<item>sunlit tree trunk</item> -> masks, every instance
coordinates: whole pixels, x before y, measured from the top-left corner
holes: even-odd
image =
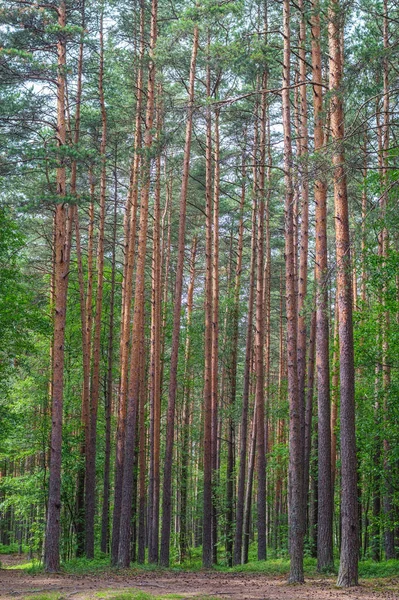
[[[147,387],[145,381],[145,363],[146,359],[144,350],[140,357],[139,387],[138,430],[138,463],[139,473],[138,506],[138,543],[137,562],[143,565],[145,561],[146,539],[146,501],[147,499],[146,488],[146,424],[145,420],[146,416],[146,405]]]
[[[252,501],[253,485],[255,468],[256,448],[257,427],[256,416],[256,403],[254,403],[254,407],[252,425],[249,448],[248,464],[247,469],[248,475],[245,490],[244,508],[243,529],[242,563],[244,564],[248,563],[249,557],[250,530],[251,524]]]
[[[180,194],[180,206],[178,248],[178,262],[176,272],[174,303],[172,343],[169,388],[164,473],[162,511],[162,526],[160,556],[160,564],[168,567],[170,552],[172,476],[173,449],[175,422],[175,409],[177,386],[177,375],[179,346],[184,263],[186,219],[187,192],[190,164],[190,158],[195,81],[196,60],[198,48],[198,30],[195,26],[192,50],[190,69],[188,106],[183,164],[182,182]]]
[[[205,259],[205,338],[204,395],[204,467],[203,502],[203,528],[202,561],[203,567],[208,568],[212,566],[213,555],[212,544],[212,424],[212,319],[213,315],[212,306],[212,245],[213,241],[212,232],[212,129],[211,108],[207,105],[206,110],[206,152],[205,199],[206,231],[205,236],[206,240]],[[207,97],[210,98],[211,91],[210,68],[208,60],[206,87]],[[208,39],[208,53],[209,51],[209,37]]]
[[[187,334],[185,348],[185,368],[183,421],[181,460],[181,507],[180,530],[179,540],[180,546],[180,559],[182,563],[186,557],[188,549],[189,530],[188,525],[188,498],[189,468],[191,455],[190,450],[190,425],[192,417],[192,410],[193,406],[192,397],[192,391],[191,338],[191,326],[195,278],[195,264],[197,248],[197,237],[194,237],[191,250],[190,271],[190,278],[187,295],[187,317],[186,322]]]
[[[306,350],[307,344],[306,303],[308,271],[308,257],[309,197],[309,177],[307,161],[308,149],[307,87],[306,84],[299,86],[298,116],[299,124],[299,139],[297,140],[298,156],[300,163],[300,187],[301,207],[300,240],[298,274],[298,343],[297,347],[298,377],[298,391],[300,404],[305,407],[306,397]],[[305,82],[307,77],[306,46],[306,18],[304,0],[299,1],[300,16],[299,39],[299,76],[300,82]],[[303,422],[302,427],[306,427]]]
[[[330,390],[329,348],[328,298],[327,275],[328,260],[327,251],[327,185],[323,177],[318,175],[315,182],[315,217],[316,221],[315,238],[316,325],[316,361],[318,404],[318,523],[317,532],[318,536],[317,551],[319,572],[333,567],[332,517],[333,513],[331,470]],[[312,19],[312,66],[314,121],[314,148],[316,153],[321,152],[324,146],[323,114],[322,70],[320,40],[320,21],[318,0],[314,0],[313,5],[314,13]]]
[[[131,305],[133,282],[133,274],[136,245],[136,228],[138,195],[141,137],[141,120],[143,89],[143,71],[144,37],[144,2],[140,2],[140,59],[137,76],[136,112],[134,142],[134,155],[131,167],[129,191],[126,201],[124,228],[124,266],[122,286],[122,303],[120,349],[120,375],[115,465],[114,500],[113,522],[111,546],[111,563],[116,565],[118,557],[120,522],[120,514],[122,494],[123,465],[126,418],[129,356]]]
[[[348,202],[345,168],[345,157],[342,144],[344,137],[344,117],[341,85],[343,72],[342,55],[340,47],[342,16],[339,0],[331,0],[329,8],[329,24],[328,28],[331,107],[331,129],[333,148],[335,218],[339,333],[340,365],[340,430],[341,452],[341,511],[342,529],[340,566],[337,585],[343,587],[358,585],[358,519],[355,414],[355,381],[352,314],[352,294]]]
[[[76,554],[81,557],[84,553],[85,521],[84,498],[85,476],[85,456],[88,445],[89,423],[90,373],[90,350],[88,345],[87,334],[86,295],[85,290],[78,212],[78,207],[74,206],[72,210],[75,225],[76,253],[78,268],[79,294],[82,334],[82,352],[83,374],[81,420],[82,418],[83,440],[80,447],[82,462],[79,468],[77,479],[76,510]],[[76,147],[79,142],[80,132],[82,85],[84,42],[82,34],[79,47],[77,84],[73,142]],[[71,179],[70,188],[72,196],[77,194],[77,161],[73,160],[71,167]],[[82,2],[82,29],[85,29],[85,3]]]
[[[148,71],[146,118],[144,141],[146,152],[143,157],[142,180],[142,185],[140,201],[140,218],[138,242],[133,321],[132,328],[132,344],[127,402],[122,492],[118,557],[118,564],[123,567],[128,567],[130,562],[130,530],[133,488],[133,472],[136,425],[140,386],[140,367],[144,352],[144,287],[146,259],[150,181],[150,165],[151,159],[150,152],[153,140],[153,131],[155,84],[155,69],[154,56],[157,34],[157,0],[152,0],[151,11],[150,56]]]
[[[284,0],[283,7],[283,29],[284,43],[282,100],[284,137],[285,209],[285,244],[287,343],[288,395],[289,400],[290,428],[289,453],[289,528],[290,572],[289,579],[290,583],[303,582],[304,495],[303,490],[303,459],[304,449],[302,424],[304,419],[302,413],[304,409],[300,402],[298,391],[297,352],[297,305],[296,301],[293,196],[291,124],[290,113],[290,96],[289,92],[290,80],[290,5],[289,0]]]
[[[253,338],[254,297],[255,283],[256,257],[257,205],[256,195],[254,192],[253,199],[251,230],[251,250],[250,267],[247,328],[245,355],[244,373],[240,435],[240,456],[238,480],[237,493],[236,518],[236,526],[234,548],[234,565],[242,564],[243,556],[244,514],[246,492],[245,481],[246,483],[247,463],[248,429],[248,418],[251,366]],[[254,156],[254,173],[256,172],[255,155]],[[254,143],[254,150],[258,144]]]
[[[160,435],[161,389],[160,371],[161,361],[161,257],[160,237],[161,217],[160,205],[161,183],[161,155],[158,150],[156,161],[156,176],[154,204],[153,246],[152,259],[151,339],[150,392],[150,467],[148,501],[148,560],[152,563],[158,563],[159,543],[159,513],[160,471]],[[161,138],[162,111],[161,98],[159,97],[157,110],[157,140]],[[159,88],[159,96],[161,95],[161,88]]]
[[[257,255],[256,294],[255,356],[256,392],[256,411],[257,425],[256,444],[257,488],[257,517],[258,539],[258,560],[266,560],[266,463],[265,422],[264,345],[264,307],[263,303],[264,297],[263,283],[264,279],[264,232],[265,210],[265,158],[266,142],[265,138],[266,128],[266,96],[263,92],[261,100],[260,113],[260,142],[258,190]],[[262,88],[267,89],[267,77],[264,73],[262,81]]]
[[[59,155],[56,175],[57,195],[60,201],[56,206],[55,213],[54,292],[54,324],[52,378],[52,417],[50,467],[46,532],[44,551],[44,567],[47,572],[55,572],[59,570],[60,562],[60,539],[61,491],[61,461],[64,373],[64,347],[69,261],[69,250],[70,242],[68,238],[67,217],[67,207],[63,201],[66,194],[66,172],[64,159]],[[66,142],[65,97],[66,53],[66,40],[61,34],[57,44],[58,71],[57,80],[57,145],[61,152]],[[66,4],[62,1],[58,7],[58,26],[63,29],[66,25]]]
[[[218,466],[218,433],[219,429],[218,416],[218,396],[219,376],[218,372],[219,364],[218,356],[219,348],[219,232],[220,160],[219,119],[219,109],[215,109],[214,126],[214,150],[213,154],[214,162],[213,193],[213,228],[212,232],[213,242],[212,267],[212,345],[211,382],[212,404],[212,441],[211,445],[212,451],[213,492],[212,511],[212,540],[213,562],[217,564],[217,543],[218,525],[217,502]]]
[[[105,441],[104,462],[103,485],[102,511],[101,526],[101,538],[100,547],[102,552],[107,553],[109,544],[109,520],[110,498],[110,470],[111,448],[111,423],[113,391],[113,372],[114,356],[113,352],[114,338],[115,289],[116,269],[116,249],[117,227],[118,191],[117,168],[117,147],[115,153],[114,178],[114,207],[113,222],[112,245],[110,294],[109,309],[108,345],[107,352],[107,368],[105,398]]]
[[[383,229],[381,233],[382,241],[381,245],[382,255],[384,266],[389,253],[389,238],[388,229],[386,224],[388,193],[387,189],[389,184],[388,173],[388,168],[390,140],[390,107],[389,84],[389,68],[388,55],[390,43],[388,0],[383,0],[383,44],[385,52],[383,63],[383,121],[382,142],[383,146],[382,159],[382,179],[383,191],[380,201],[381,218],[383,222]],[[394,513],[394,505],[393,498],[394,488],[392,481],[394,476],[390,458],[391,450],[389,441],[385,435],[384,442],[384,472],[386,484],[386,489],[383,499],[384,516],[386,524],[384,534],[385,555],[387,560],[396,558],[395,548]],[[384,419],[386,427],[390,419],[389,412],[389,400],[391,380],[391,374],[389,354],[389,343],[390,315],[389,310],[385,310],[383,317],[382,336],[382,381],[384,404]],[[387,286],[385,282],[382,292],[384,308],[387,303]]]
[[[229,386],[230,396],[229,400],[228,433],[227,467],[226,474],[227,481],[226,488],[226,551],[229,565],[233,566],[233,531],[234,487],[234,412],[236,403],[237,381],[238,334],[240,293],[241,286],[242,263],[244,228],[244,214],[246,194],[246,148],[245,144],[246,138],[246,132],[244,132],[244,146],[242,155],[241,178],[240,217],[238,228],[237,253],[237,259],[235,273],[234,291],[232,315],[231,365],[229,372]],[[241,541],[242,539],[242,523],[241,525]]]
[[[85,550],[87,558],[94,558],[94,524],[95,520],[96,456],[96,445],[97,419],[100,385],[101,345],[102,308],[103,298],[104,250],[105,214],[106,192],[106,150],[107,118],[105,105],[103,81],[104,69],[103,7],[100,16],[100,58],[99,81],[99,96],[100,100],[102,129],[100,150],[101,160],[100,191],[100,206],[97,257],[97,274],[96,311],[94,323],[94,331],[92,357],[92,374],[90,394],[89,443],[86,454],[85,495],[85,527],[86,531],[85,542]]]

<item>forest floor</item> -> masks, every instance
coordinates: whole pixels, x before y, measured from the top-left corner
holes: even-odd
[[[19,599],[25,600],[181,600],[194,598],[198,600],[234,599],[249,600],[366,600],[374,599],[399,600],[399,577],[394,577],[364,580],[359,587],[343,590],[335,588],[335,579],[328,577],[308,577],[305,585],[287,585],[286,576],[272,576],[259,573],[240,573],[209,571],[190,572],[166,570],[155,570],[149,571],[133,569],[115,573],[101,572],[94,574],[64,574],[48,575],[41,572],[30,574],[22,569],[11,568],[17,563],[17,559],[10,556],[1,556],[2,566],[0,570],[0,599],[5,600]]]

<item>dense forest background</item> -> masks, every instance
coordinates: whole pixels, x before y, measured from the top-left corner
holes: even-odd
[[[394,0],[305,0],[276,2],[269,0],[64,0],[43,2],[11,0],[0,4],[0,541],[5,548],[20,548],[43,560],[49,572],[74,556],[109,556],[113,565],[128,566],[131,561],[187,564],[202,552],[202,565],[235,564],[291,555],[290,581],[303,581],[303,556],[317,556],[319,571],[331,570],[340,554],[339,585],[357,583],[357,559],[394,559],[399,551],[399,382],[398,39],[399,4]]]

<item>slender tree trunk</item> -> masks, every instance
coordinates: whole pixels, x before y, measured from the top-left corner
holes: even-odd
[[[388,197],[388,169],[390,138],[390,107],[389,84],[389,64],[388,60],[389,44],[389,31],[388,0],[383,0],[383,44],[385,52],[383,63],[383,121],[382,142],[383,146],[382,159],[382,176],[383,192],[381,196],[380,205],[381,218],[383,222],[383,229],[381,233],[382,242],[381,247],[384,267],[389,253],[389,238],[388,229],[385,223]],[[395,550],[394,511],[392,478],[394,477],[390,459],[391,449],[389,440],[385,437],[384,442],[384,473],[386,484],[386,489],[383,499],[384,516],[386,524],[384,534],[385,555],[387,560],[394,559],[396,555]],[[390,318],[389,310],[385,310],[383,318],[382,334],[381,338],[382,344],[382,369],[384,408],[384,419],[386,425],[389,421],[389,402],[391,379],[391,373],[389,361],[389,340]],[[387,286],[385,283],[382,291],[384,308],[387,303]]]
[[[182,182],[180,194],[180,212],[178,246],[178,262],[176,270],[173,322],[172,344],[167,419],[166,443],[165,452],[162,511],[162,526],[160,556],[160,565],[169,566],[170,554],[171,511],[172,477],[173,446],[174,440],[176,394],[177,390],[177,374],[180,333],[181,310],[184,264],[187,193],[190,163],[190,158],[195,82],[196,59],[198,48],[198,30],[195,26],[192,50],[190,69],[188,105],[183,165]]]
[[[103,497],[101,527],[101,552],[108,553],[109,531],[110,477],[111,439],[111,425],[113,386],[113,356],[114,334],[115,291],[116,259],[117,214],[118,202],[117,158],[117,154],[115,149],[114,184],[114,206],[112,244],[111,273],[111,286],[109,308],[109,320],[108,341],[107,360],[108,358],[105,398],[105,450],[104,463],[103,486]]]
[[[218,416],[218,396],[219,376],[218,371],[219,363],[218,359],[219,339],[219,220],[220,152],[219,129],[219,109],[216,108],[214,122],[214,177],[213,184],[214,188],[213,197],[213,232],[212,281],[212,353],[211,376],[212,400],[212,454],[213,488],[212,517],[212,534],[213,562],[217,564],[217,542],[218,526],[217,503],[218,467],[218,433],[219,429]]]
[[[206,190],[206,205],[205,209],[206,217],[205,282],[205,339],[204,398],[204,475],[203,498],[203,538],[202,561],[203,567],[208,568],[212,566],[213,555],[212,544],[212,423],[212,320],[213,316],[212,305],[212,245],[213,241],[212,234],[212,137],[211,108],[207,105],[206,110],[206,180],[205,184]],[[210,98],[211,91],[209,59],[208,61],[207,70],[207,97]],[[209,36],[208,38],[208,51],[209,49]]]
[[[297,353],[297,312],[295,288],[295,261],[293,207],[292,154],[289,87],[290,83],[290,5],[289,0],[284,0],[283,6],[284,16],[283,32],[284,38],[283,83],[284,88],[282,93],[284,138],[284,164],[286,193],[285,202],[285,242],[287,341],[288,393],[290,409],[289,483],[289,524],[290,556],[291,560],[289,582],[303,582],[304,495],[303,490],[303,458],[304,450],[302,425],[304,421],[303,414],[304,408],[300,401],[298,392]]]
[[[344,117],[341,84],[343,71],[342,56],[340,45],[342,18],[339,0],[331,0],[329,8],[329,25],[328,29],[331,105],[331,128],[333,147],[335,221],[339,331],[340,365],[340,397],[341,455],[341,513],[342,532],[340,566],[337,585],[343,587],[357,585],[358,579],[358,519],[355,414],[355,382],[352,315],[352,296],[350,246],[347,190],[345,170],[345,158],[342,144],[344,137]]]
[[[226,550],[229,567],[233,565],[233,542],[234,474],[234,412],[236,403],[237,377],[238,337],[240,293],[241,285],[242,264],[244,225],[244,213],[246,194],[246,158],[245,154],[246,150],[245,144],[246,138],[245,131],[244,136],[244,146],[242,156],[241,179],[240,219],[238,229],[237,254],[237,260],[235,274],[234,297],[233,301],[232,320],[231,365],[229,373],[230,382],[229,414],[228,417],[228,436],[227,465],[226,476],[227,480],[226,489]],[[241,537],[240,546],[242,543],[242,523],[241,526]]]
[[[262,94],[260,113],[260,159],[258,185],[257,191],[259,196],[258,209],[257,250],[256,299],[255,353],[256,367],[256,414],[257,418],[256,453],[257,476],[258,480],[257,499],[258,554],[258,560],[266,560],[266,449],[265,436],[264,353],[264,307],[263,303],[264,295],[263,285],[264,275],[264,231],[265,209],[265,158],[266,142],[265,138],[266,126],[266,95]],[[267,77],[265,72],[262,81],[262,88],[267,89]]]
[[[185,351],[185,375],[183,399],[184,397],[183,419],[181,471],[181,508],[180,531],[180,559],[182,563],[186,557],[188,549],[188,507],[187,505],[188,495],[189,464],[191,453],[189,452],[190,438],[190,425],[192,408],[191,393],[191,389],[192,385],[191,380],[192,375],[191,356],[191,325],[195,277],[195,263],[197,247],[197,237],[194,237],[192,242],[190,266],[190,280],[187,295],[187,333]]]
[[[333,354],[332,385],[332,396],[331,419],[331,470],[332,492],[334,498],[334,493],[336,473],[337,453],[337,430],[339,395],[339,362],[338,351],[339,347],[338,330],[339,323],[338,310],[338,298],[336,295],[335,306],[334,331],[333,343],[334,347]]]
[[[257,206],[256,195],[254,192],[253,199],[251,233],[251,255],[248,306],[248,318],[245,356],[241,422],[239,475],[238,478],[237,495],[236,518],[236,527],[234,547],[234,565],[241,564],[242,560],[243,531],[244,519],[245,497],[245,483],[247,467],[248,415],[250,386],[251,362],[253,337],[254,295],[255,284],[256,254]]]
[[[56,176],[57,194],[60,200],[55,209],[55,253],[54,276],[54,324],[52,378],[52,418],[50,468],[46,533],[44,549],[44,567],[47,572],[55,572],[59,570],[60,564],[60,525],[61,503],[61,464],[64,370],[64,348],[69,260],[70,255],[67,222],[67,208],[63,201],[66,194],[66,171],[63,157],[59,156]],[[57,84],[57,144],[61,151],[66,142],[65,98],[66,50],[65,38],[61,35],[57,44],[58,69]],[[61,1],[58,7],[58,26],[63,29],[66,25],[66,7],[65,2]]]
[[[80,231],[78,219],[78,209],[75,205],[72,210],[76,234],[76,253],[78,266],[79,294],[81,313],[82,341],[83,381],[82,392],[82,409],[81,414],[83,434],[83,440],[80,446],[81,463],[79,467],[77,478],[76,511],[76,553],[78,557],[84,554],[85,521],[84,498],[85,476],[85,456],[88,442],[90,383],[90,353],[87,343],[87,333],[84,279],[80,238]],[[82,33],[79,47],[76,101],[73,142],[76,147],[79,143],[80,133],[82,83],[84,42]],[[71,197],[77,194],[77,161],[73,160],[71,167],[71,178],[70,187]],[[82,5],[82,30],[85,30],[85,1]]]
[[[248,563],[250,535],[252,507],[252,498],[254,474],[255,469],[256,447],[257,428],[256,417],[256,404],[254,404],[254,411],[252,425],[252,429],[249,452],[248,465],[248,474],[245,491],[244,507],[243,530],[242,562],[242,564]]]
[[[161,389],[160,371],[161,359],[161,258],[160,235],[161,218],[160,205],[161,179],[161,155],[159,151],[156,160],[156,176],[154,206],[153,244],[152,267],[152,295],[151,318],[151,356],[150,379],[150,475],[148,501],[148,559],[150,563],[157,563],[159,550],[159,513],[160,471],[160,435]],[[159,142],[161,138],[162,113],[161,98],[158,98],[157,117],[157,138]],[[162,94],[160,88],[158,96]]]
[[[83,440],[80,447],[80,454],[83,462],[80,466],[77,479],[76,518],[76,526],[77,548],[76,553],[78,557],[84,555],[84,535],[85,531],[84,522],[84,504],[85,470],[84,462],[86,454],[86,450],[89,444],[89,411],[90,389],[90,350],[87,337],[87,321],[84,279],[79,220],[77,207],[74,207],[75,236],[76,240],[76,252],[78,268],[79,292],[82,335],[82,352],[83,372],[82,403],[81,416],[83,432]]]
[[[99,81],[99,93],[101,112],[102,131],[100,151],[101,159],[99,229],[98,238],[97,261],[96,316],[95,314],[92,362],[92,370],[89,429],[89,444],[86,455],[85,494],[85,512],[86,516],[85,525],[86,530],[85,543],[86,558],[94,558],[94,549],[95,535],[94,530],[96,502],[96,439],[98,406],[100,387],[101,345],[101,337],[104,261],[104,241],[105,219],[106,187],[106,148],[107,120],[103,87],[104,65],[103,16],[104,10],[102,6],[100,17],[100,58]]]
[[[111,545],[111,564],[117,565],[118,556],[122,491],[123,467],[126,417],[130,336],[131,303],[133,284],[133,275],[136,244],[136,230],[138,195],[141,137],[141,120],[143,89],[144,24],[145,13],[143,0],[140,4],[140,54],[137,78],[137,89],[136,112],[134,142],[134,155],[131,167],[129,191],[126,201],[124,225],[124,267],[122,285],[122,303],[120,349],[120,374],[118,416],[116,439],[114,497],[113,523]]]
[[[316,313],[314,310],[312,314],[309,341],[307,373],[306,391],[305,420],[304,464],[304,486],[305,510],[308,505],[309,491],[310,458],[311,454],[312,432],[313,401],[314,387],[315,356],[316,320]]]
[[[327,270],[328,266],[327,245],[327,185],[323,177],[317,176],[314,192],[315,198],[315,216],[316,222],[315,239],[316,325],[316,361],[318,404],[318,539],[317,547],[318,555],[318,570],[322,571],[333,567],[333,554],[332,521],[333,512],[331,470],[330,392],[329,345],[328,302],[328,291]],[[318,0],[314,0],[313,5],[314,12],[312,20],[312,54],[314,123],[314,148],[316,153],[322,151],[324,146],[323,115],[322,72],[320,42],[320,21]]]
[[[300,167],[301,205],[300,244],[299,253],[298,286],[298,343],[297,347],[298,391],[300,406],[306,407],[306,355],[307,339],[306,306],[308,267],[309,187],[308,158],[308,117],[307,88],[306,84],[299,87],[298,115],[299,121],[299,137],[297,142]],[[305,82],[307,77],[306,46],[306,17],[304,0],[299,0],[300,17],[299,38],[299,78],[301,82]],[[310,468],[306,463],[306,448],[305,446],[304,475],[305,513],[304,518],[306,522],[306,514],[308,483],[308,476],[305,471]],[[306,447],[306,420],[305,411],[301,411],[304,443]]]
[[[146,403],[147,387],[145,383],[145,350],[140,357],[140,361],[139,404],[138,437],[139,487],[138,510],[138,544],[137,563],[144,564],[145,560],[146,538],[146,425],[145,420],[146,412],[145,407]]]
[[[146,153],[143,158],[140,220],[137,256],[134,309],[132,329],[132,345],[126,416],[125,443],[123,466],[123,475],[119,539],[118,564],[123,567],[128,567],[130,562],[130,526],[132,506],[133,484],[133,471],[137,409],[139,399],[140,377],[140,366],[144,351],[144,287],[147,241],[149,192],[150,188],[150,151],[152,147],[153,133],[155,82],[155,71],[154,56],[157,34],[157,0],[152,0],[151,11],[150,56],[148,75],[146,119],[144,142]]]

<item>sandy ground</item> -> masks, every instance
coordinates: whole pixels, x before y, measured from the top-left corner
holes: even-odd
[[[19,570],[1,569],[0,574],[0,599],[8,600],[52,592],[58,592],[64,599],[83,600],[98,599],[107,596],[107,592],[134,589],[142,590],[156,595],[179,594],[183,598],[211,598],[250,600],[368,600],[374,598],[389,600],[399,600],[399,579],[389,579],[369,581],[358,587],[347,590],[341,590],[334,587],[335,581],[331,579],[309,579],[305,585],[287,586],[286,578],[268,577],[261,574],[230,574],[207,571],[195,572],[150,572],[115,574],[103,573],[96,576],[47,575],[43,574],[29,575]],[[2,557],[2,565],[13,563]]]

